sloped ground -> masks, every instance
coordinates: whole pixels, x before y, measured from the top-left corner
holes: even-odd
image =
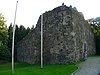
[[[75,75],[100,75],[100,57],[88,57],[88,59],[84,62],[83,62],[78,65],[79,69],[76,73],[72,74]]]

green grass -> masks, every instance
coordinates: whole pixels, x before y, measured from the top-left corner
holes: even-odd
[[[42,69],[41,70],[40,65],[31,65],[23,63],[16,63],[15,66],[15,74],[13,75],[69,75],[77,69],[77,65],[76,67],[75,64],[65,65],[56,65],[58,64],[54,65],[44,65],[44,68]],[[11,64],[10,63],[8,64],[4,64],[0,65],[0,75],[11,75]]]

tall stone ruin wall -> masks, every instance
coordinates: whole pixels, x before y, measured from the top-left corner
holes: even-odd
[[[71,7],[67,7],[66,5],[64,5],[57,7],[50,11],[44,13],[43,16],[43,55],[44,63],[47,64],[60,64],[73,63],[83,58],[84,53],[86,50],[88,56],[89,55],[95,54],[95,49],[94,36],[91,30],[91,28],[89,24],[85,20],[83,15],[75,9]],[[19,42],[17,50],[17,54],[18,60],[22,62],[26,62],[32,64],[36,64],[40,63],[40,49],[41,39],[40,41],[41,33],[41,16],[40,16],[35,29],[32,29],[30,33],[20,42]]]

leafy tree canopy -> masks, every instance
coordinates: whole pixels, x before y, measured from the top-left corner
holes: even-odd
[[[4,58],[9,57],[9,53],[7,45],[8,43],[8,32],[6,24],[6,21],[3,15],[1,13],[0,16],[0,59],[6,59]]]
[[[8,39],[8,32],[6,24],[6,21],[2,14],[0,14],[0,46],[5,45],[7,45]]]

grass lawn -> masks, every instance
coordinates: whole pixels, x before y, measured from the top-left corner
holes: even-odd
[[[44,68],[42,69],[41,70],[40,65],[31,65],[23,63],[16,63],[15,66],[15,74],[13,75],[69,75],[77,69],[77,65],[76,67],[75,64],[65,65],[44,65]],[[0,75],[11,75],[11,64],[10,63],[8,64],[4,64],[0,65]]]

